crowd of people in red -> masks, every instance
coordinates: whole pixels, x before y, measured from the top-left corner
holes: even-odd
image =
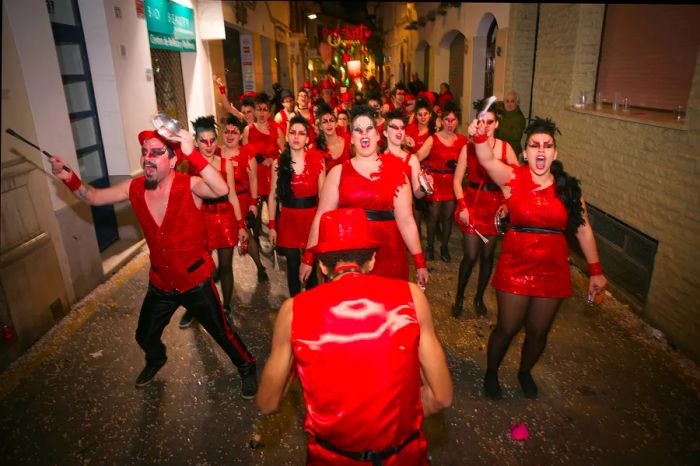
[[[545,348],[547,334],[562,300],[571,295],[565,231],[574,233],[589,264],[591,297],[601,293],[606,284],[578,181],[566,173],[557,158],[557,127],[551,120],[536,118],[526,127],[524,152],[517,155],[509,143],[496,137],[500,113],[477,104],[478,115],[461,134],[462,111],[444,82],[440,94],[424,90],[416,77],[407,87],[400,83],[389,91],[369,81],[361,93],[324,80],[317,87],[306,83],[296,92],[280,89],[272,99],[265,93],[246,93],[231,101],[221,80],[215,78],[227,116],[220,124],[210,115],[193,121],[194,135],[185,130],[166,138],[153,130],[139,133],[144,175],[101,190],[82,183],[61,157],[52,158],[53,172],[78,198],[95,205],[130,200],[142,226],[151,254],[150,285],[138,319],[137,340],[146,353],[146,364],[135,385],[147,385],[167,360],[161,334],[179,305],[188,308],[179,325],[186,328],[195,317],[228,354],[242,376],[242,396],[256,399],[263,412],[275,410],[296,372],[306,396],[310,464],[353,464],[359,460],[388,464],[426,464],[425,439],[420,432],[421,418],[451,404],[452,386],[444,355],[433,329],[428,302],[423,292],[429,281],[428,262],[435,260],[434,239],[440,238],[440,261],[452,262],[448,246],[453,224],[458,224],[464,243],[452,315],[461,317],[465,289],[477,260],[479,272],[473,310],[479,317],[488,314],[483,298],[491,274],[499,232],[493,222],[498,212],[509,211],[510,221],[492,284],[498,299],[497,323],[489,339],[484,391],[489,399],[502,397],[497,371],[514,335],[524,326],[526,333],[518,378],[525,397],[534,398],[539,390],[530,372]],[[265,241],[284,257],[290,299],[282,306],[274,330],[272,349],[258,391],[255,361],[234,329],[232,261],[235,249],[255,261],[258,283],[269,280],[259,255]],[[357,384],[367,374],[374,374],[375,385]],[[409,283],[411,257],[416,284]],[[210,252],[217,250],[217,274]],[[221,297],[214,284],[214,275],[221,283]]]

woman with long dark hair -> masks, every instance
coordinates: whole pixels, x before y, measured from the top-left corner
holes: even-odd
[[[588,292],[590,298],[602,292],[607,282],[600,264],[596,243],[586,212],[585,205],[578,180],[565,172],[562,163],[557,160],[556,134],[560,132],[552,120],[537,118],[526,129],[527,142],[525,150],[528,165],[520,167],[511,166],[496,158],[489,142],[488,128],[484,121],[473,120],[468,129],[473,138],[478,159],[490,177],[503,191],[509,211],[511,227],[506,233],[493,282],[498,301],[498,321],[489,338],[484,389],[487,397],[498,400],[502,395],[498,374],[498,369],[512,339],[524,324],[525,340],[522,348],[518,379],[526,398],[535,398],[539,390],[530,372],[545,348],[548,334],[562,300],[572,294],[568,256],[568,247],[564,231],[574,232],[587,261],[590,278]]]
[[[477,314],[483,316],[488,313],[483,298],[493,267],[495,247],[498,233],[495,228],[494,219],[496,212],[505,201],[499,186],[493,182],[478,161],[473,144],[469,143],[463,147],[458,160],[453,181],[453,188],[458,204],[455,214],[458,227],[463,231],[463,256],[460,263],[455,301],[452,311],[453,317],[459,317],[463,309],[464,292],[475,263],[479,259],[479,275],[474,301],[474,309]],[[482,117],[487,130],[488,143],[497,159],[510,165],[518,166],[516,154],[507,142],[495,138],[494,133],[499,123],[495,111],[488,111]],[[462,188],[465,173],[467,177],[466,189]],[[482,109],[481,102],[476,105]]]
[[[309,128],[307,120],[298,115],[291,118],[288,123],[287,146],[273,167],[272,184],[274,190],[269,199],[269,237],[271,242],[286,259],[287,267],[287,279],[290,296],[296,296],[303,288],[299,278],[299,268],[301,264],[302,251],[306,245],[310,228],[316,212],[319,200],[318,196],[325,179],[325,173],[323,155],[318,151],[305,149],[308,140]],[[311,288],[316,285],[316,274],[312,273],[306,287]]]

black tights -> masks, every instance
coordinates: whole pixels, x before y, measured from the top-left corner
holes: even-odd
[[[488,243],[484,243],[476,234],[471,234],[463,233],[463,257],[460,263],[456,296],[456,301],[460,303],[463,299],[465,289],[476,261],[479,259],[479,270],[478,281],[475,298],[480,301],[483,300],[483,296],[493,269],[494,255],[497,236],[487,236]]]
[[[502,360],[506,353],[513,337],[517,334],[521,327],[525,324],[525,340],[523,344],[519,371],[529,373],[545,349],[548,333],[562,300],[558,298],[546,298],[518,295],[497,290],[498,306],[498,318],[497,323],[489,338],[487,359],[488,363],[487,372],[497,372]]]
[[[427,234],[428,249],[433,249],[436,230],[438,222],[440,223],[441,235],[441,245],[444,249],[448,247],[453,221],[453,213],[456,201],[451,200],[445,201],[436,201],[428,203]]]
[[[278,252],[286,258],[287,280],[290,297],[294,297],[301,292],[301,282],[299,278],[299,270],[301,263],[301,258],[302,250],[295,248],[287,248],[277,247]],[[317,268],[315,264],[306,284],[306,290],[315,287],[318,283],[316,270]]]
[[[227,248],[217,249],[219,276],[222,292],[222,306],[227,309],[230,309],[230,307],[233,291],[233,264],[232,266],[234,248]]]

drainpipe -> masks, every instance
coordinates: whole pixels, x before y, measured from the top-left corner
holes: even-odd
[[[534,45],[533,60],[533,66],[531,83],[530,96],[529,110],[528,115],[528,124],[532,117],[532,109],[534,85],[536,64],[538,38],[540,17],[540,8],[541,4],[537,2],[537,7],[536,24]]]

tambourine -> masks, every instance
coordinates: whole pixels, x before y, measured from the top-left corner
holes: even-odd
[[[505,234],[509,227],[509,213],[506,204],[502,204],[497,210],[494,216],[494,224],[495,228],[499,234]]]
[[[166,113],[160,113],[157,114],[153,117],[152,122],[157,132],[162,136],[169,139],[180,131],[181,127],[180,123]]]

